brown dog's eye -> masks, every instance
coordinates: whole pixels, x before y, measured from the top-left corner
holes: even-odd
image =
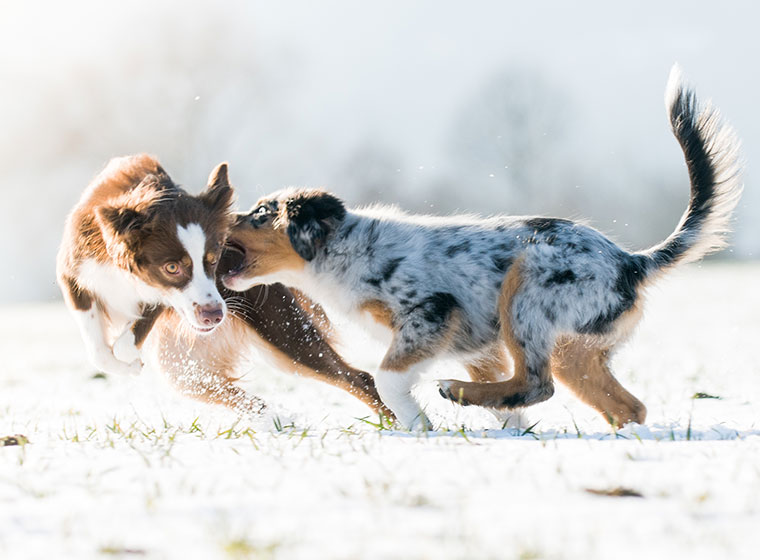
[[[164,263],[163,269],[167,274],[171,275],[175,275],[179,274],[180,270],[181,270],[179,264],[175,262],[169,262],[165,264]]]

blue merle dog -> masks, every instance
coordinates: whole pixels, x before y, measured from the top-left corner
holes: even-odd
[[[537,217],[412,216],[387,206],[348,210],[337,197],[321,190],[287,190],[265,197],[248,213],[239,215],[227,245],[241,252],[234,266],[223,275],[223,284],[234,290],[245,290],[258,283],[280,282],[300,290],[309,297],[358,318],[370,318],[390,335],[388,350],[375,376],[378,393],[405,427],[428,426],[427,419],[410,391],[426,361],[442,356],[455,356],[463,362],[473,381],[439,380],[440,394],[458,403],[503,409],[528,406],[552,397],[555,377],[615,425],[645,421],[646,407],[616,381],[608,366],[612,350],[628,336],[640,318],[645,287],[677,264],[693,261],[723,246],[730,219],[741,193],[738,140],[712,107],[699,108],[694,93],[683,85],[678,68],[674,67],[665,96],[672,129],[684,152],[691,184],[690,203],[674,233],[656,247],[633,253],[623,250],[590,226],[562,219]]]

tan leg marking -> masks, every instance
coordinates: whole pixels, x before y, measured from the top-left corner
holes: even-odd
[[[621,426],[630,422],[644,423],[646,416],[646,406],[625,389],[613,376],[608,366],[609,357],[609,349],[602,348],[589,344],[588,340],[581,338],[572,338],[559,341],[552,358],[552,371],[556,379],[564,384],[581,400],[602,414],[612,425]]]
[[[514,361],[514,375],[509,380],[490,383],[466,382],[455,380],[443,380],[439,382],[440,392],[443,397],[465,405],[477,405],[498,408],[510,408],[529,405],[548,399],[554,392],[547,363],[546,371],[536,372],[529,377],[524,350],[515,337],[512,326],[511,310],[512,300],[522,285],[521,262],[519,258],[511,267],[504,280],[500,300],[501,335]],[[539,379],[533,379],[537,373]]]
[[[374,321],[385,327],[393,329],[393,314],[390,308],[384,303],[378,300],[369,300],[362,303],[359,307],[360,310],[370,314]]]

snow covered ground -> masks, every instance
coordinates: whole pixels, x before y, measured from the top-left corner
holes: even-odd
[[[760,542],[760,364],[755,356],[760,340],[760,265],[708,265],[690,267],[669,277],[651,292],[645,319],[633,340],[615,357],[617,375],[650,409],[647,426],[628,427],[615,434],[597,415],[560,388],[553,399],[527,411],[521,428],[504,428],[488,411],[458,408],[437,396],[432,380],[464,373],[455,364],[443,363],[431,370],[419,389],[433,417],[445,429],[422,435],[377,429],[367,408],[342,391],[252,363],[244,386],[266,398],[276,412],[262,419],[241,419],[224,409],[198,404],[175,394],[150,372],[137,379],[98,378],[86,361],[74,324],[61,304],[7,307],[0,309],[0,437],[23,433],[29,445],[0,447],[0,559],[120,558],[473,558],[526,559],[757,558]],[[381,350],[357,337],[345,341],[345,354],[357,364],[371,369]],[[694,399],[695,392],[720,397]]]

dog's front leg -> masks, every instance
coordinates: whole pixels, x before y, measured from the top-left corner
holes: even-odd
[[[98,304],[94,295],[86,289],[80,287],[73,278],[63,276],[59,280],[63,289],[64,298],[79,328],[89,360],[94,367],[105,373],[127,375],[138,375],[141,370],[141,363],[137,362],[128,363],[118,360],[114,355],[106,339],[106,324],[107,318]]]
[[[126,329],[115,341],[112,347],[113,355],[119,360],[129,364],[139,361],[142,367],[141,353],[140,350],[145,339],[149,333],[158,317],[164,310],[163,306],[158,305],[144,308],[140,318],[128,324]]]
[[[432,426],[420,405],[412,395],[411,390],[418,380],[423,361],[420,356],[405,350],[402,344],[397,343],[396,339],[401,337],[394,337],[394,341],[375,375],[375,386],[384,404],[393,411],[399,424],[409,430],[431,430]]]
[[[143,366],[138,359],[130,362],[122,361],[116,357],[106,341],[105,324],[106,318],[101,310],[94,303],[88,311],[72,310],[73,315],[79,327],[86,349],[88,357],[93,366],[104,373],[124,375],[139,375]]]

